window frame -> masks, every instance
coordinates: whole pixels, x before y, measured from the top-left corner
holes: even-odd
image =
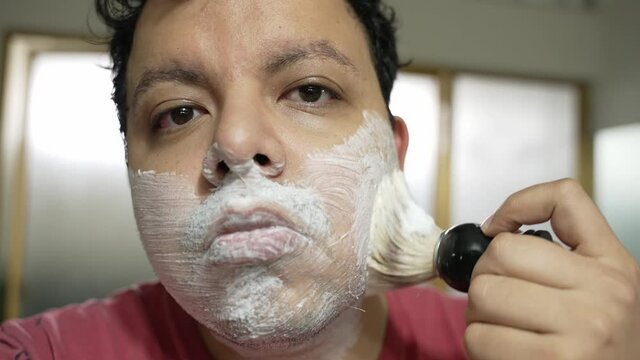
[[[491,77],[499,79],[537,81],[574,86],[578,95],[578,124],[578,139],[576,139],[578,145],[575,174],[578,174],[576,179],[591,197],[593,193],[593,138],[589,124],[589,99],[590,87],[587,81],[579,79],[531,75],[526,74],[439,66],[430,66],[410,65],[399,70],[410,74],[427,75],[434,76],[439,85],[439,107],[438,142],[437,167],[434,212],[433,216],[436,223],[445,228],[451,226],[451,145],[452,141],[453,103],[454,80],[457,76],[472,75]]]
[[[4,74],[0,94],[0,205],[0,245],[1,249],[0,268],[5,284],[3,296],[4,300],[3,319],[18,318],[21,308],[22,284],[27,205],[27,185],[26,154],[27,142],[26,129],[27,125],[26,112],[31,71],[33,59],[41,52],[71,52],[102,53],[109,51],[107,45],[97,40],[79,36],[57,35],[49,35],[34,33],[15,32],[8,35],[5,44]]]

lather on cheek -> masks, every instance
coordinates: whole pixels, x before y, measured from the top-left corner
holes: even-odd
[[[299,179],[293,184],[282,184],[266,179],[249,164],[242,175],[230,172],[216,190],[204,199],[198,198],[186,178],[173,174],[158,174],[140,171],[131,173],[132,194],[136,218],[146,252],[158,276],[167,289],[188,313],[217,334],[230,341],[249,342],[258,347],[276,339],[301,339],[315,334],[347,308],[360,300],[366,289],[368,244],[373,199],[380,179],[397,167],[391,131],[388,122],[371,112],[364,112],[362,125],[355,134],[329,151],[311,153]],[[268,244],[262,240],[260,251],[246,251],[230,242],[215,242],[220,221],[232,217],[235,211],[261,206],[270,207],[283,214],[292,222],[302,237],[295,237],[293,245],[283,242]],[[275,262],[242,267],[220,265],[229,259],[268,256],[271,247],[286,246],[292,247],[275,249],[283,257]],[[237,221],[254,221],[243,217]]]
[[[397,158],[390,127],[387,121],[374,112],[363,111],[363,123],[359,130],[344,143],[336,146],[328,152],[314,153],[309,156],[305,185],[316,190],[323,197],[325,207],[331,214],[335,221],[334,225],[341,229],[343,233],[353,239],[352,243],[357,246],[357,256],[358,262],[366,260],[372,209],[377,187],[383,177],[398,168]]]

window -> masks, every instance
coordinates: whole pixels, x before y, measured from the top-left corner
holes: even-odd
[[[640,260],[640,243],[637,238],[640,233],[640,159],[640,123],[626,125],[598,130],[595,136],[594,147],[594,167],[595,171],[594,192],[596,202],[619,238],[630,252],[635,255],[636,259]]]
[[[443,227],[466,222],[480,222],[494,211],[511,193],[534,184],[566,177],[577,178],[589,192],[591,181],[590,142],[584,124],[584,88],[578,83],[510,76],[479,74],[438,69],[424,72],[404,72],[400,74],[392,94],[391,108],[393,113],[405,117],[410,131],[410,141],[405,167],[408,184],[415,199]],[[535,228],[550,229],[547,224]]]
[[[113,104],[110,100],[111,82],[108,55],[103,50],[78,39],[64,39],[22,35],[11,38],[8,48],[10,58],[4,92],[5,96],[2,130],[3,180],[2,242],[6,275],[5,317],[26,316],[51,307],[107,295],[116,289],[153,276],[139,241],[132,210],[123,145]]]
[[[452,104],[453,108],[451,161],[451,223],[479,222],[489,215],[512,193],[533,184],[569,177],[576,178],[578,170],[579,112],[577,87],[571,84],[562,84],[531,80],[495,78],[490,76],[460,75],[454,79]]]
[[[439,85],[436,77],[428,74],[410,73],[400,73],[393,88],[390,107],[393,114],[401,116],[406,122],[410,136],[409,147],[405,160],[405,173],[408,184],[416,201],[426,212],[431,214],[434,212],[437,168],[439,117]]]

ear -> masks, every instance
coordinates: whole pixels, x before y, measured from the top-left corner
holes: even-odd
[[[393,116],[393,130],[394,138],[398,159],[399,166],[401,170],[404,170],[404,162],[409,141],[409,137],[408,130],[406,124],[402,118],[398,116]]]

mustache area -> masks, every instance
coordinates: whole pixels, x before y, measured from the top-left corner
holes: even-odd
[[[214,265],[223,264],[231,259],[236,259],[239,265],[250,259],[263,260],[271,256],[287,254],[312,243],[324,248],[325,240],[331,236],[331,223],[320,198],[313,190],[292,185],[277,183],[260,176],[234,177],[213,190],[186,220],[184,246],[190,251],[202,254],[202,260],[206,263]]]

